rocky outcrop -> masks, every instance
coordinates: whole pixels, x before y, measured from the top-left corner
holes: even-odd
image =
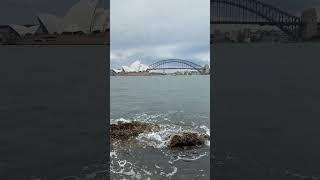
[[[141,134],[147,132],[155,132],[160,130],[160,129],[159,125],[150,123],[140,122],[141,121],[123,122],[120,121],[116,124],[111,124],[111,130],[110,132],[112,141],[125,141],[127,142],[137,137]],[[168,142],[167,145],[170,148],[196,147],[204,145],[206,141],[210,138],[207,134],[201,134],[194,132],[190,132],[184,131],[186,132],[177,132],[177,133],[167,137]]]
[[[168,146],[171,148],[180,148],[187,147],[200,146],[205,144],[205,141],[209,139],[209,136],[205,134],[201,134],[190,132],[183,132],[179,134],[177,134],[172,136],[170,142]]]
[[[119,121],[118,124],[111,124],[111,132],[110,132],[112,141],[113,140],[123,140],[121,141],[129,140],[136,137],[140,134],[146,132],[157,131],[160,129],[159,126],[154,124],[137,121],[128,122],[124,123]]]

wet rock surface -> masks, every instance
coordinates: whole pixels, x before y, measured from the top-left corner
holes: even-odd
[[[171,148],[178,148],[189,147],[200,146],[205,144],[205,141],[209,139],[209,136],[205,134],[201,134],[190,132],[182,132],[181,134],[177,134],[172,136],[170,142],[168,146]]]
[[[146,132],[158,131],[161,128],[157,125],[155,124],[140,122],[141,121],[124,122],[126,123],[122,122],[119,121],[118,124],[111,124],[111,136],[112,140],[123,140],[121,141],[129,140],[136,137],[140,134]]]
[[[160,126],[156,124],[148,123],[143,122],[139,121],[126,122],[118,121],[117,124],[111,124],[111,133],[110,131],[112,141],[124,141],[128,142],[139,136],[140,134],[148,132],[156,132],[160,131]],[[166,138],[167,143],[166,143],[168,148],[175,148],[196,147],[204,145],[206,141],[210,139],[209,135],[201,133],[183,131],[185,132],[177,132],[167,137]]]

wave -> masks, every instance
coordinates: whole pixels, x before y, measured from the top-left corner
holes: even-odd
[[[167,147],[170,142],[170,137],[177,134],[185,132],[194,133],[200,135],[200,134],[204,134],[208,136],[210,136],[210,131],[208,127],[204,125],[196,126],[190,126],[192,127],[177,125],[179,124],[155,124],[160,127],[160,131],[148,131],[140,134],[134,139],[137,140],[137,142],[144,146],[142,147],[151,146],[155,148],[163,148]],[[123,118],[118,118],[120,119],[115,119],[111,121],[111,124],[118,124],[119,122],[124,123],[131,123],[137,120],[131,120]],[[210,146],[210,140],[206,138],[205,143],[206,146]],[[145,122],[151,122],[156,123],[153,121],[142,121]],[[155,115],[157,116],[152,116],[155,117],[159,117],[159,115]]]
[[[160,126],[159,131],[144,132],[135,137],[134,145],[126,143],[123,144],[119,142],[113,142],[112,146],[112,151],[110,152],[111,166],[111,177],[113,176],[124,179],[128,178],[129,179],[135,178],[146,179],[154,177],[160,177],[160,179],[170,179],[178,173],[180,168],[178,161],[190,162],[197,161],[209,156],[209,151],[210,143],[209,139],[205,141],[204,149],[201,147],[191,150],[173,150],[168,147],[170,141],[170,137],[178,133],[185,132],[190,132],[198,134],[205,134],[210,136],[210,130],[207,125],[196,123],[186,123],[183,121],[173,121],[171,116],[182,112],[176,111],[172,111],[167,113],[155,113],[151,114],[145,113],[135,115],[131,119],[125,118],[112,119],[110,124],[117,124],[119,121],[123,123],[129,123],[135,121],[141,121],[147,123],[152,123]],[[152,153],[159,153],[155,155],[167,160],[166,163],[161,162],[155,163],[152,165],[143,165],[130,162],[130,158],[134,162],[134,155],[128,156],[130,153],[132,148],[138,148],[136,147],[145,149],[150,148],[155,150]],[[199,173],[205,173],[204,171]],[[178,163],[176,166],[175,163]]]

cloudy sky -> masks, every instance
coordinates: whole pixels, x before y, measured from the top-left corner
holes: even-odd
[[[191,60],[197,63],[204,64],[208,64],[210,58],[209,45],[210,19],[209,0],[163,0],[159,1],[143,0],[111,0],[110,4],[111,20],[111,67],[116,68],[122,65],[128,65],[139,59],[144,64],[150,64],[158,60],[169,58],[177,58]]]
[[[167,58],[180,58],[192,60],[201,64],[207,64],[209,60],[209,34],[210,30],[209,17],[210,0],[108,0],[100,0],[100,5],[111,9],[111,66],[116,68],[122,65],[128,65],[136,60],[140,60],[145,64],[149,64],[157,60]],[[0,24],[30,24],[37,23],[36,15],[40,13],[51,13],[60,16],[64,15],[69,8],[80,0],[0,0]],[[314,7],[318,10],[318,15],[320,15],[320,0],[259,0],[261,1],[273,5],[298,16],[300,16],[303,9]]]
[[[58,16],[64,16],[70,7],[80,1],[78,0],[0,0],[0,24],[28,24],[37,23],[36,16],[41,13],[47,13],[54,14]],[[99,5],[100,7],[104,6],[105,8],[109,8],[109,0],[100,0]]]
[[[35,16],[40,12],[49,12],[54,14],[61,15],[65,13],[68,8],[80,0],[0,0],[0,24],[4,24],[15,23],[17,24],[22,23],[29,23],[35,21]],[[259,0],[269,4],[274,5],[282,9],[288,10],[290,12],[294,14],[299,15],[302,10],[311,7],[316,7],[318,10],[318,14],[320,14],[320,0]],[[121,3],[123,2],[116,3],[116,0],[104,0],[100,0],[100,4],[103,4],[107,9],[109,6],[109,2],[112,1],[114,5],[118,4],[122,4],[126,7],[128,3]],[[175,1],[177,0],[173,0],[168,2],[166,7],[175,7],[170,4],[176,4]],[[205,2],[200,2],[204,0],[194,0],[197,1],[192,4],[201,3],[207,3]],[[189,4],[190,4],[188,0],[182,4]],[[117,0],[119,1],[128,2],[128,0]],[[156,3],[155,0],[149,0],[153,2],[151,3]],[[134,1],[141,1],[139,0],[131,0]],[[182,5],[180,6],[186,6]]]

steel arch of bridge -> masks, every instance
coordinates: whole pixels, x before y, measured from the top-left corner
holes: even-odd
[[[154,63],[150,65],[149,65],[147,70],[154,70],[171,69],[192,69],[196,70],[201,73],[203,72],[204,67],[201,67],[203,66],[197,64],[190,61],[179,59],[167,59],[165,60],[161,60]],[[174,64],[178,65],[174,67],[169,67],[165,66],[168,64]]]
[[[228,10],[227,8],[228,13],[232,14],[232,11],[237,11],[234,9],[238,8],[251,13],[257,16],[256,19],[258,19],[257,17],[264,19],[266,21],[260,21],[256,20],[252,21],[245,21],[249,17],[241,17],[241,15],[233,18],[236,20],[230,20],[226,21],[220,20],[211,20],[211,24],[246,24],[267,25],[276,26],[288,35],[296,39],[300,32],[299,29],[302,25],[301,18],[292,15],[280,9],[270,5],[261,2],[257,0],[211,0],[211,6],[215,6],[219,9],[220,5],[228,5]],[[216,15],[221,17],[221,14]],[[246,16],[245,13],[242,13]],[[212,13],[215,14],[216,12]]]

